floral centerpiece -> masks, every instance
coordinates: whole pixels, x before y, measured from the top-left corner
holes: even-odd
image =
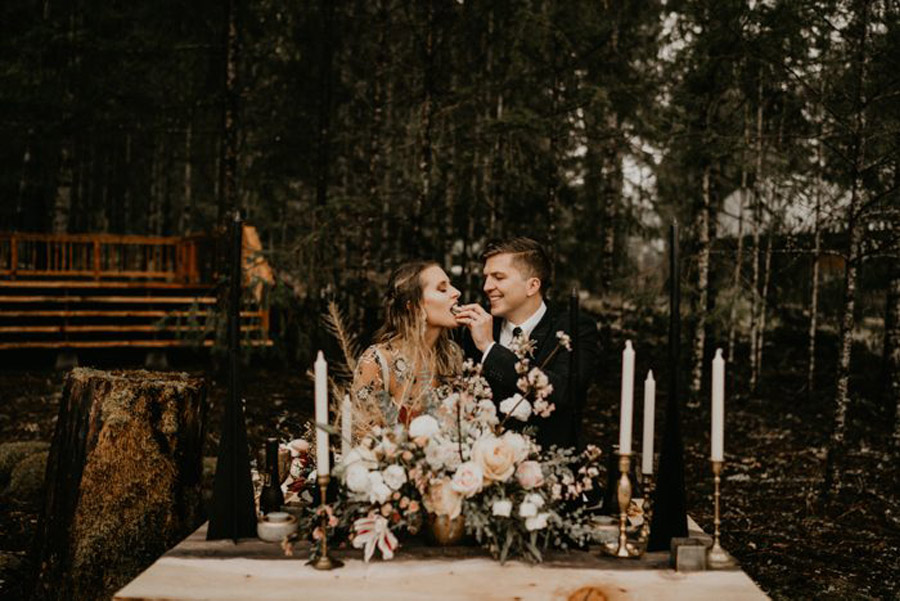
[[[373,428],[342,460],[337,472],[343,483],[336,520],[345,524],[354,547],[364,549],[364,559],[369,561],[377,549],[384,559],[391,559],[404,533],[415,534],[423,529],[425,519],[455,522],[460,533],[461,526],[501,562],[516,555],[538,563],[542,558],[541,549],[587,543],[590,533],[582,516],[584,504],[572,503],[595,484],[599,451],[591,446],[582,456],[566,449],[541,449],[532,438],[527,424],[520,432],[506,428],[510,421],[525,422],[550,416],[555,409],[549,398],[553,388],[541,367],[530,366],[531,344],[520,339],[511,346],[517,355],[518,393],[496,405],[479,366],[467,361],[463,374],[454,384],[436,391],[425,412],[406,425]],[[562,348],[569,348],[568,336],[559,331],[559,342],[551,357]]]

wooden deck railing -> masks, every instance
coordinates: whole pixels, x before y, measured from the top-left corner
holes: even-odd
[[[102,234],[58,234],[12,233],[0,233],[0,275],[9,278],[72,280],[86,279],[101,280],[132,279],[192,284],[200,282],[200,271],[198,263],[198,237],[156,237]]]
[[[49,234],[0,232],[0,350],[27,348],[81,348],[214,346],[220,315],[216,310],[220,280],[216,266],[228,264],[219,255],[220,250],[215,238],[205,236],[163,237],[99,234]],[[272,345],[269,337],[269,310],[263,293],[248,291],[241,314],[241,326],[245,345]],[[261,267],[245,260],[245,280]]]

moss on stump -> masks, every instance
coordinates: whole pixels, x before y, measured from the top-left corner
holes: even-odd
[[[15,442],[8,442],[0,444],[0,486],[5,486],[9,481],[14,468],[24,459],[29,456],[42,451],[46,451],[49,447],[49,443],[41,441],[19,441]]]
[[[76,367],[67,376],[47,471],[47,497],[35,544],[39,568],[34,599],[79,601],[108,598],[194,529],[201,522],[202,449],[207,408],[204,380],[179,373],[164,373],[139,370],[108,372]]]
[[[28,455],[18,463],[12,471],[8,487],[4,492],[4,497],[14,504],[37,508],[41,504],[48,455],[48,451],[40,451]]]

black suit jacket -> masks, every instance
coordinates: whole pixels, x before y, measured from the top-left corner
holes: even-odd
[[[554,388],[548,400],[555,405],[555,411],[547,418],[532,416],[527,423],[537,426],[537,441],[545,448],[552,445],[583,448],[582,419],[588,387],[596,372],[599,360],[599,340],[595,321],[580,314],[577,325],[577,337],[572,333],[567,312],[556,312],[549,303],[547,312],[529,335],[536,342],[531,366],[541,366],[559,343],[556,334],[560,330],[568,333],[577,344],[573,346],[574,359],[578,362],[577,382],[573,382],[574,390],[569,390],[570,378],[573,356],[562,347],[543,369]],[[483,375],[491,386],[495,405],[521,391],[516,386],[519,376],[515,370],[516,357],[513,352],[499,344],[502,319],[494,318],[494,344],[483,363]],[[463,346],[467,355],[477,362],[481,360],[482,355],[468,335],[464,337]],[[522,424],[513,418],[506,425]]]

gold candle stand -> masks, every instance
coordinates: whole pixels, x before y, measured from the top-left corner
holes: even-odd
[[[330,481],[330,474],[318,475],[317,481],[320,489],[321,498],[320,502],[322,526],[322,534],[319,557],[308,562],[314,569],[321,570],[329,570],[343,566],[343,562],[333,558],[329,555],[327,542],[328,534],[328,515],[324,508],[326,504],[326,497],[327,487]]]
[[[619,518],[619,530],[618,541],[605,544],[605,553],[620,558],[632,558],[641,556],[641,548],[627,541],[627,513],[632,494],[632,487],[629,477],[631,453],[623,453],[619,452],[619,466],[620,476],[617,486],[617,499],[620,511]]]
[[[711,460],[712,470],[714,477],[714,527],[713,544],[708,553],[707,559],[709,567],[714,568],[726,567],[732,565],[733,563],[729,555],[722,547],[720,543],[720,496],[721,474],[723,467],[723,461]]]
[[[642,505],[643,513],[643,522],[640,533],[640,542],[645,544],[649,538],[650,527],[652,518],[652,502],[651,498],[654,490],[653,474],[642,474],[643,501]]]

